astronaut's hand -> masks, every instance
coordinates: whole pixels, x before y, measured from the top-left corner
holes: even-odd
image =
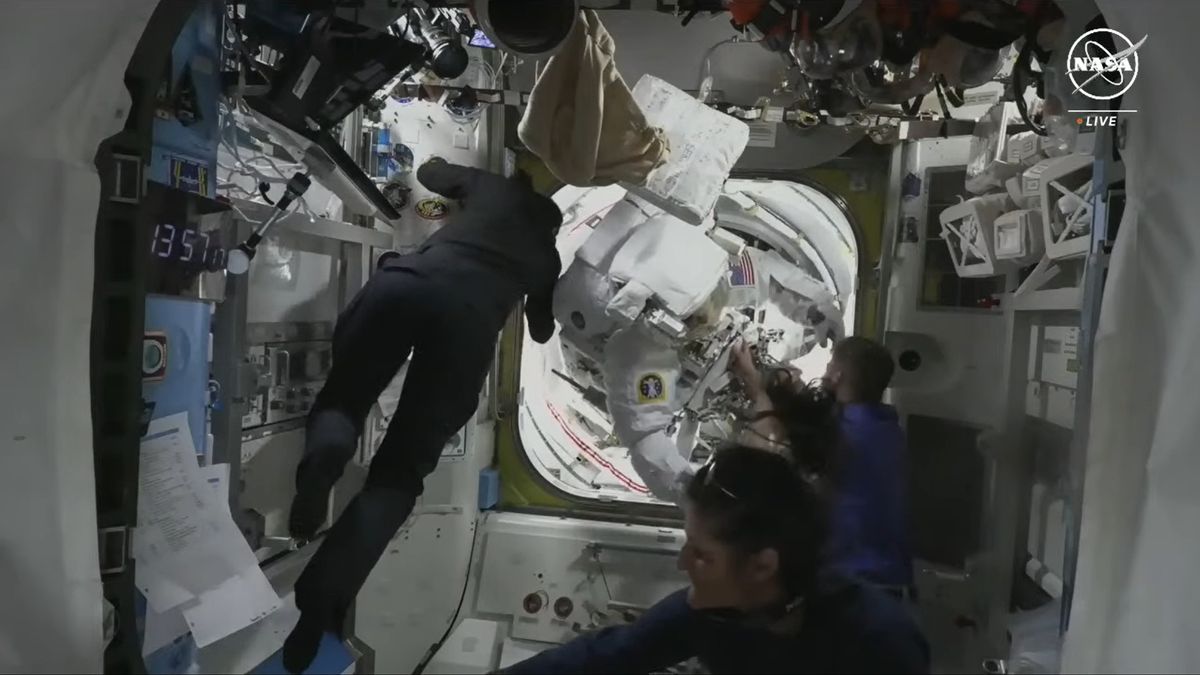
[[[742,340],[732,347],[729,362],[729,369],[733,377],[740,382],[748,398],[752,399],[757,395],[765,393],[765,383],[755,363],[752,348],[746,341]]]
[[[828,347],[839,340],[843,329],[838,311],[831,305],[824,303],[819,305],[815,304],[809,307],[806,318],[811,326],[820,347]]]

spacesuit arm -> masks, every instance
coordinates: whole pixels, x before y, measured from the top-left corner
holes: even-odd
[[[687,483],[693,472],[690,463],[684,458],[674,440],[664,429],[644,436],[630,445],[630,453],[631,464],[650,492],[655,498],[672,503],[680,503]]]
[[[595,673],[643,673],[659,671],[696,655],[690,641],[700,634],[698,616],[687,604],[687,590],[681,590],[656,603],[632,624],[609,627],[580,636],[565,644],[550,649],[501,671],[508,674]]]
[[[762,268],[761,281],[766,283],[767,298],[788,318],[812,330],[818,344],[825,345],[843,337],[842,313],[837,304],[837,298],[826,285],[783,260],[776,252],[772,251],[757,256],[756,263]]]
[[[604,371],[609,412],[612,418],[614,434],[630,451],[631,464],[653,496],[666,501],[678,502],[685,484],[692,472],[691,465],[682,454],[669,433],[675,414],[682,405],[677,390],[677,383],[681,370],[678,355],[666,340],[657,336],[652,328],[636,324],[614,334],[605,347]]]
[[[473,188],[478,176],[484,172],[478,169],[449,163],[443,160],[431,160],[421,165],[417,171],[417,179],[425,187],[431,191],[453,200],[459,201],[466,199]]]

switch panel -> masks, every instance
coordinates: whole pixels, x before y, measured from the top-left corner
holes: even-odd
[[[266,423],[267,392],[271,381],[271,374],[266,355],[266,348],[260,345],[249,348],[243,362],[243,370],[242,383],[245,394],[245,410],[242,420],[243,429],[255,428]]]
[[[246,412],[243,417],[243,429],[304,418],[310,410],[327,377],[332,361],[330,341],[272,343],[250,347],[245,360],[248,371]]]
[[[327,341],[280,343],[266,345],[266,358],[271,367],[271,380],[267,390],[266,424],[306,417],[314,402],[317,394],[323,386],[332,363],[331,342]]]

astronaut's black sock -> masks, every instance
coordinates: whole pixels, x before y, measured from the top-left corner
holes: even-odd
[[[310,666],[318,651],[323,634],[323,627],[322,622],[310,613],[302,613],[299,621],[285,641],[282,652],[282,663],[287,670],[292,673],[303,673]]]

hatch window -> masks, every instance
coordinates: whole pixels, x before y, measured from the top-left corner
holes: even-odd
[[[579,499],[656,503],[630,463],[628,450],[613,436],[599,365],[557,335],[543,346],[527,338],[522,348],[521,391],[518,419],[520,441],[531,465],[549,484]],[[755,248],[777,251],[782,257],[837,291],[848,332],[853,328],[859,253],[851,220],[842,206],[818,188],[789,180],[727,180],[725,193],[714,212],[715,226],[728,230]],[[558,242],[565,269],[594,227],[626,193],[622,187],[578,188],[567,186],[553,196],[565,215]],[[818,347],[793,362],[809,378],[821,377],[829,358],[829,349]],[[703,462],[724,431],[701,423],[692,452],[692,461]],[[796,326],[781,315],[773,317],[768,306],[764,325],[784,330]]]

